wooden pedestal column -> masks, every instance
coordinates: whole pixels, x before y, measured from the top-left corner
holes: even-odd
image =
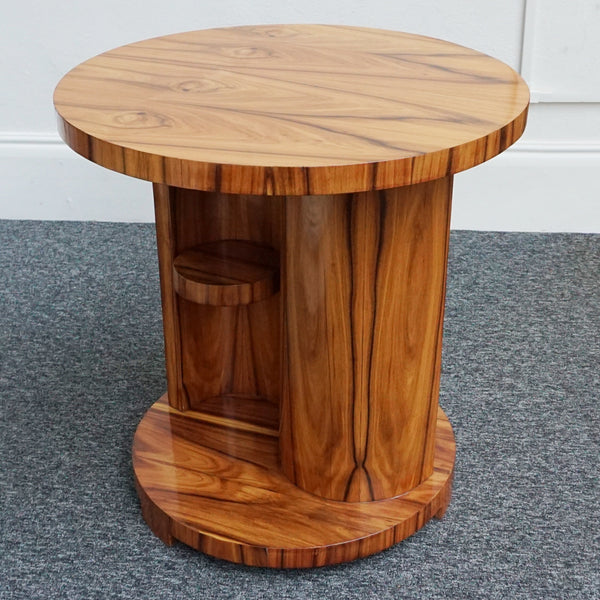
[[[450,425],[437,407],[452,177],[421,184],[378,192],[321,196],[260,197],[198,192],[161,185],[154,186],[168,376],[168,396],[154,405],[141,422],[134,440],[134,469],[145,518],[155,533],[169,544],[176,538],[209,554],[250,565],[305,567],[341,562],[376,552],[410,535],[436,514],[443,514],[449,501],[455,446]]]
[[[283,472],[297,485],[319,496],[342,501],[368,501],[394,497],[410,490],[428,478],[433,471],[435,426],[437,413],[452,177],[380,192],[330,196],[306,196],[286,199],[285,249],[283,294],[284,314],[284,380],[280,443]]]

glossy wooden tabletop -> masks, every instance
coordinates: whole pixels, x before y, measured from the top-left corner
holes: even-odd
[[[344,26],[294,25],[225,28],[184,33],[134,43],[102,54],[76,67],[62,79],[54,94],[62,138],[77,152],[100,165],[139,178],[175,186],[228,193],[261,194],[326,194],[390,188],[440,178],[479,164],[509,147],[524,131],[529,96],[527,86],[516,72],[501,62],[473,50],[436,39],[396,32]]]

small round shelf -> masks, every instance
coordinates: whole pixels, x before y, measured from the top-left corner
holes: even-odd
[[[175,258],[173,265],[174,286],[177,293],[184,298],[195,303],[217,306],[233,306],[249,304],[265,300],[279,291],[279,259],[277,251],[268,246],[244,240],[221,240],[200,245],[184,251]]]

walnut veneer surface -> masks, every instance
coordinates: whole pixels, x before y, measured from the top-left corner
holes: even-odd
[[[480,52],[440,40],[405,33],[353,27],[314,25],[225,28],[184,33],[142,41],[106,52],[73,69],[60,83],[55,94],[62,136],[74,150],[100,165],[136,177],[180,187],[245,194],[325,194],[389,188],[434,179],[467,169],[498,154],[519,138],[524,129],[529,96],[527,86],[512,68]]]

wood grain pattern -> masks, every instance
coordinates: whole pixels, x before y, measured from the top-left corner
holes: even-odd
[[[167,186],[153,184],[156,225],[156,230],[162,305],[163,324],[168,391],[170,402],[173,407],[183,410],[189,408],[190,404],[183,383],[181,330],[179,304],[173,282],[173,262],[177,254],[176,239],[176,223],[171,191]]]
[[[278,405],[271,403],[265,403],[262,399],[255,396],[243,396],[238,394],[222,396],[203,400],[200,411],[195,413],[198,418],[207,422],[224,424],[231,421],[236,422],[226,425],[237,429],[244,429],[256,431],[258,427],[263,434],[278,437],[279,429],[279,414]],[[190,415],[194,411],[186,411],[186,417]]]
[[[186,250],[175,258],[173,265],[173,276],[175,289],[179,295],[193,302],[218,306],[234,306],[262,301],[279,291],[279,255],[273,248],[243,240],[222,240],[205,244]]]
[[[177,540],[216,557],[253,566],[304,568],[344,562],[372,554],[399,542],[423,526],[431,517],[443,514],[449,504],[455,451],[454,439],[450,425],[442,411],[437,414],[434,466],[431,476],[414,489],[401,497],[378,502],[344,503],[323,499],[303,491],[291,483],[277,469],[278,450],[276,437],[203,422],[189,416],[193,411],[183,413],[171,408],[164,397],[149,410],[136,431],[133,452],[133,464],[144,517],[154,532],[167,543]],[[229,448],[235,449],[236,456],[229,455]]]
[[[275,195],[331,194],[384,189],[441,178],[477,165],[503,151],[521,136],[527,118],[528,88],[519,75],[508,66],[476,51],[439,40],[403,33],[345,26],[293,25],[214,29],[171,35],[124,46],[98,56],[76,67],[61,80],[54,95],[61,136],[73,150],[102,166],[133,176],[179,187],[240,194]]]
[[[283,470],[290,479],[305,490],[330,499],[350,501],[380,500],[404,493],[429,477],[433,468],[431,418],[437,411],[438,383],[452,179],[448,178],[387,191],[348,195],[287,198],[286,211],[285,278],[283,287],[285,358],[281,424],[281,457]]]
[[[280,396],[280,296],[277,292],[263,300],[248,305],[230,306],[200,305],[176,294],[173,268],[176,258],[199,246],[219,244],[224,240],[241,240],[240,245],[251,243],[257,249],[271,248],[267,262],[273,266],[281,243],[281,199],[250,196],[235,196],[180,189],[156,184],[155,197],[166,206],[156,213],[158,231],[169,231],[171,238],[165,241],[159,236],[159,253],[165,255],[161,260],[161,284],[163,288],[163,311],[169,394],[173,407],[199,409],[203,401],[211,398],[236,395],[260,397],[267,402],[278,404]],[[274,286],[276,281],[273,268],[269,272]],[[167,216],[171,225],[163,223]]]

